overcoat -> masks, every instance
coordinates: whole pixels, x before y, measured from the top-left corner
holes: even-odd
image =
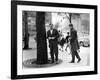
[[[71,30],[70,31],[70,38],[71,50],[74,51],[78,51],[76,50],[80,49],[78,42],[77,31],[73,29]]]

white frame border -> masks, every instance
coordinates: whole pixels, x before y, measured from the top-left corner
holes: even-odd
[[[94,35],[93,37],[94,33],[94,10],[92,9],[88,9],[72,8],[67,8],[53,7],[37,6],[17,5],[17,25],[18,23],[17,28],[17,75],[21,75],[34,74],[42,74],[53,73],[68,72],[73,72],[88,71],[94,71]],[[22,53],[21,55],[22,51],[22,10],[31,11],[45,11],[50,12],[48,11],[53,12],[65,12],[80,13],[89,13],[90,15],[90,46],[91,44],[90,49],[90,54],[91,52],[90,57],[90,66],[79,67],[63,68],[63,71],[62,68],[56,68],[58,69],[52,68],[45,68],[37,69],[39,68],[35,69],[37,68],[29,69],[22,69]]]

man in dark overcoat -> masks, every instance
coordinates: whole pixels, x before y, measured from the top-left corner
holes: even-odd
[[[74,29],[73,24],[69,24],[70,30],[70,39],[71,51],[72,59],[71,63],[74,63],[75,61],[75,55],[78,60],[77,62],[80,62],[81,60],[81,59],[78,53],[80,48],[78,42],[77,31]]]
[[[50,30],[47,31],[47,38],[49,42],[50,53],[52,61],[53,64],[55,60],[57,64],[58,62],[58,40],[57,42],[59,35],[59,34],[57,30],[53,28],[53,24],[50,24]]]

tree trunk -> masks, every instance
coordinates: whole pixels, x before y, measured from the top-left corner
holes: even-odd
[[[72,20],[72,13],[69,13],[69,22],[72,23],[71,18]]]
[[[27,12],[25,10],[24,15],[24,25],[25,29],[24,42],[24,49],[28,49],[29,47],[29,40],[28,27],[27,16]]]
[[[47,50],[47,42],[46,44],[47,40],[46,42],[46,36],[45,23],[45,12],[37,12],[36,15],[36,24],[37,38],[37,59],[36,63],[39,64],[44,64],[48,63],[48,59]]]

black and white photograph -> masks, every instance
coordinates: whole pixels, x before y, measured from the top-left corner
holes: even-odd
[[[59,73],[66,73],[66,75],[72,73],[73,73],[72,76],[76,71],[76,73],[79,72],[89,72],[90,70],[90,73],[94,71],[95,74],[96,58],[96,52],[94,47],[96,46],[95,39],[96,39],[95,27],[96,27],[95,24],[96,24],[94,20],[96,20],[95,15],[94,6],[93,9],[89,7],[76,8],[67,6],[65,3],[66,7],[58,7],[53,5],[48,4],[48,6],[44,6],[42,5],[47,3],[42,3],[42,4],[33,2],[33,5],[17,5],[16,9],[17,9],[16,17],[15,20],[17,17],[16,26],[17,32],[16,30],[17,37],[17,41],[16,45],[17,45],[16,49],[17,53],[16,54],[17,58],[16,62],[17,60],[17,75],[33,75],[34,78],[34,75],[42,74],[58,74],[60,77]],[[22,3],[18,3],[16,4],[20,4]]]
[[[58,68],[63,67],[70,67],[85,66],[89,66],[90,64],[90,27],[90,14],[86,13],[77,13],[59,12],[42,12],[28,11],[24,11],[22,12],[23,16],[23,24],[22,28],[23,34],[22,41],[23,39],[23,51],[22,49],[23,68],[30,68],[53,67]],[[46,32],[46,37],[45,35],[43,36],[46,41],[47,45],[45,45],[46,47],[44,48],[45,52],[46,53],[40,53],[42,54],[37,53],[37,46],[38,48],[37,41],[37,35],[36,26],[40,26],[38,27],[43,31],[40,31],[41,35],[40,34],[39,38],[42,39],[42,34],[45,34]],[[40,27],[43,25],[46,29],[44,32]],[[41,42],[41,45],[44,45],[44,43],[42,44]],[[37,20],[37,25],[36,23]]]

